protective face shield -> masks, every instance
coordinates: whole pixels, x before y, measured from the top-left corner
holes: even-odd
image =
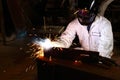
[[[98,0],[78,0],[78,8],[79,8],[76,12],[79,22],[83,25],[90,25],[94,20],[98,12]]]
[[[87,12],[84,10],[79,10],[79,12],[77,14],[79,22],[83,25],[90,25],[94,20],[96,16],[96,14]],[[84,11],[86,12],[83,12]]]

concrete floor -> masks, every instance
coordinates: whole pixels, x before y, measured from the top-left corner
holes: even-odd
[[[5,44],[4,46],[2,42],[0,42],[0,80],[37,80],[37,73],[36,62],[33,58],[32,59],[28,53],[27,55],[23,48],[24,46],[25,45],[26,45],[23,40],[17,40],[15,41],[7,42],[6,46]]]

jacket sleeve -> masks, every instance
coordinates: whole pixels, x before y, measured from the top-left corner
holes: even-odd
[[[112,27],[110,22],[105,22],[100,25],[104,27],[101,28],[101,37],[100,37],[98,51],[99,51],[101,56],[111,58],[112,54],[113,46],[113,36]]]
[[[75,37],[76,31],[75,32],[75,27],[74,23],[69,23],[66,29],[57,40],[52,42],[53,46],[56,47],[60,47],[69,48],[71,46],[72,42]]]

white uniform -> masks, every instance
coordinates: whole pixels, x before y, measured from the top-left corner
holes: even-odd
[[[87,27],[88,26],[82,25],[79,23],[78,18],[77,18],[68,24],[67,28],[66,29],[62,34],[60,37],[60,39],[56,42],[54,43],[59,44],[59,46],[57,45],[53,45],[57,47],[62,47],[66,48],[70,47],[77,33],[77,35],[79,39],[79,43],[80,41],[81,47],[84,49],[82,50],[97,51],[99,52],[101,56],[111,58],[112,54],[113,46],[113,34],[111,25],[110,21],[108,21],[105,17],[99,16],[98,15],[95,19],[95,20],[92,24],[90,28],[90,31],[88,32]]]

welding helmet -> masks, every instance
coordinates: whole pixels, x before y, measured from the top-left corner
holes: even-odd
[[[78,0],[78,10],[76,12],[79,22],[83,25],[90,25],[94,20],[98,12],[99,5],[99,1],[97,0]]]

